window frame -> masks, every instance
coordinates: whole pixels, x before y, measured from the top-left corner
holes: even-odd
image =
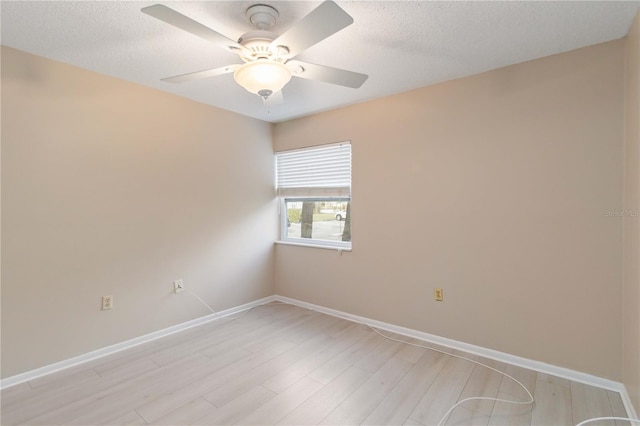
[[[352,203],[351,187],[352,183],[352,152],[351,141],[345,141],[276,152],[274,157],[275,165],[275,178],[280,220],[279,240],[275,243],[337,250],[342,251],[351,251],[352,242],[325,240],[311,238],[289,237],[287,201],[332,201]],[[321,161],[313,168],[309,177],[300,174],[301,166],[305,164],[316,164],[310,162],[317,158]],[[292,159],[298,156],[302,157],[299,163],[292,163]],[[336,157],[336,162],[326,163],[326,159]],[[284,185],[280,185],[279,179],[283,171]],[[323,176],[324,173],[329,180],[318,180],[318,176]],[[348,146],[348,153],[340,153],[346,145]],[[283,158],[283,168],[280,168],[279,158]],[[290,184],[297,181],[301,182],[300,186]],[[304,151],[309,151],[309,157],[305,158]],[[348,166],[344,159],[348,158]],[[294,180],[290,180],[292,176]]]

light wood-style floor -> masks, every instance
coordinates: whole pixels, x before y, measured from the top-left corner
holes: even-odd
[[[482,396],[526,400],[526,393],[512,381],[483,367],[446,355],[384,339],[366,326],[290,305],[270,304],[255,308],[240,318],[220,320],[52,375],[6,389],[1,394],[1,424],[143,425],[148,424],[171,425],[281,424],[286,425],[321,424],[435,425],[455,401],[472,396]],[[573,425],[587,418],[602,416],[627,416],[619,394],[490,360],[480,360],[517,378],[536,396],[535,406],[520,406],[490,401],[469,402],[456,409],[447,421],[447,425]]]

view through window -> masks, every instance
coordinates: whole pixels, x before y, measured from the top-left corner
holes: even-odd
[[[288,238],[309,238],[317,240],[351,242],[350,221],[350,201],[347,199],[331,199],[315,200],[293,199],[285,199],[286,210],[288,219],[286,232]]]

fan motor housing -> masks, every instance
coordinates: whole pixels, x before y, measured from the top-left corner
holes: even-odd
[[[274,51],[271,47],[271,43],[278,35],[269,31],[260,30],[256,30],[243,34],[237,42],[247,49],[250,53],[249,55],[245,54],[241,54],[242,59],[246,61],[252,61],[258,59],[270,59],[277,60],[280,53],[284,53],[286,52]],[[278,46],[278,50],[282,50],[280,46]]]
[[[279,46],[275,49],[271,47],[272,41],[276,39],[279,35],[269,31],[277,21],[279,13],[274,7],[263,4],[256,4],[248,8],[245,13],[247,18],[257,29],[244,34],[239,38],[238,43],[245,47],[249,53],[240,53],[241,58],[247,62],[253,61],[259,59],[266,59],[282,61],[278,56],[285,55],[290,51],[286,46]]]

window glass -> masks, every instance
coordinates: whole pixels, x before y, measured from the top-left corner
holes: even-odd
[[[285,234],[287,239],[308,239],[335,242],[350,242],[351,238],[349,213],[350,209],[350,199],[334,199],[330,198],[317,200],[309,199],[285,199],[285,207],[287,214],[287,221]]]

